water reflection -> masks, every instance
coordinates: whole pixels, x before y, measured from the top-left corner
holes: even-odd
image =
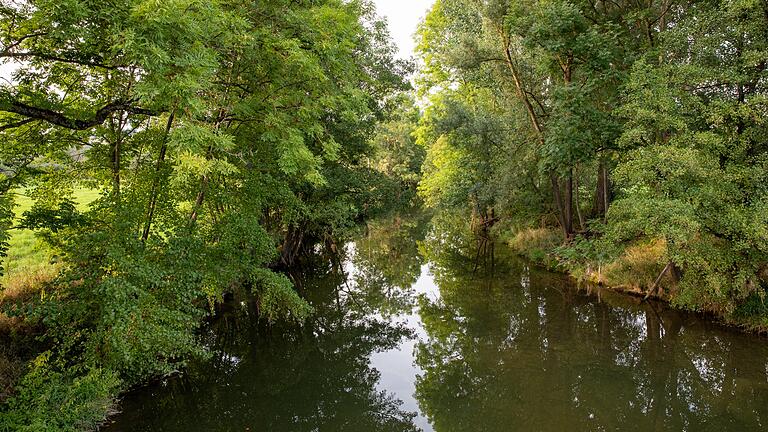
[[[391,317],[411,313],[416,303],[416,291],[414,286],[422,273],[421,269],[426,260],[418,251],[418,241],[425,237],[430,221],[423,213],[406,218],[398,216],[368,224],[365,235],[358,239],[348,250],[346,266],[350,281],[355,287],[366,307],[374,309],[384,317]]]
[[[459,217],[442,215],[434,219],[398,218],[370,225],[366,233],[334,259],[317,259],[293,277],[302,292],[314,305],[318,313],[302,328],[270,328],[254,319],[254,308],[247,300],[233,302],[206,334],[207,342],[217,354],[212,360],[192,367],[189,375],[130,395],[111,430],[194,431],[262,430],[267,431],[394,431],[621,430],[764,430],[768,412],[767,346],[765,339],[737,334],[690,315],[609,292],[578,290],[564,277],[532,269],[502,248],[467,234],[467,222]]]
[[[420,313],[429,338],[418,344],[416,362],[425,373],[416,381],[417,395],[422,410],[437,431],[566,430],[763,430],[768,410],[768,387],[766,383],[766,340],[733,333],[655,304],[604,292],[591,296],[573,289],[567,281],[547,273],[532,271],[516,259],[501,258],[506,268],[477,274],[456,263],[473,261],[468,242],[458,247],[450,223],[445,231],[428,236],[424,249],[435,266],[435,281],[442,295],[438,301],[421,298]]]
[[[317,311],[316,315],[301,328],[269,328],[255,320],[255,305],[246,300],[235,301],[212,326],[207,336],[209,344],[216,354],[210,361],[192,366],[189,375],[130,395],[123,404],[124,412],[106,429],[114,431],[358,431],[387,432],[418,431],[412,422],[417,413],[401,409],[402,402],[390,393],[377,388],[381,372],[370,366],[369,358],[373,352],[392,350],[412,335],[412,330],[402,325],[374,318],[364,312],[342,282],[344,276],[335,266],[320,261],[296,278],[296,282],[306,292]]]

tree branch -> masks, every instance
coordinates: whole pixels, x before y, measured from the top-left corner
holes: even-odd
[[[109,65],[99,61],[92,61],[82,60],[55,55],[37,52],[11,52],[8,48],[0,53],[0,58],[16,58],[23,59],[34,58],[78,65],[92,67],[96,67],[111,70],[121,67],[123,65]]]
[[[36,107],[17,101],[0,100],[0,111],[5,112],[15,113],[33,120],[42,120],[54,125],[73,130],[86,130],[101,124],[114,112],[125,111],[135,114],[152,115],[158,115],[154,111],[132,106],[131,101],[121,100],[117,100],[109,103],[96,111],[91,117],[86,119],[72,118],[58,112],[49,109]]]
[[[16,128],[37,120],[38,119],[32,118],[26,118],[26,119],[19,121],[11,123],[10,123],[0,126],[0,132],[10,129]]]
[[[37,33],[36,33],[29,34],[22,36],[12,43],[7,46],[2,52],[2,53],[6,53],[11,51],[14,48],[20,45],[24,40],[36,37],[48,35],[48,32],[39,32]]]

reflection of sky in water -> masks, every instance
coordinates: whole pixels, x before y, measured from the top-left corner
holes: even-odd
[[[393,393],[395,397],[403,401],[403,409],[408,411],[419,412],[419,416],[414,421],[416,425],[426,432],[433,430],[426,418],[421,415],[417,402],[414,396],[416,390],[415,386],[416,376],[423,372],[415,363],[415,349],[417,341],[425,339],[427,335],[422,325],[420,316],[415,308],[413,313],[394,317],[395,321],[405,323],[408,328],[414,330],[416,339],[405,339],[398,348],[394,350],[376,353],[371,355],[371,365],[381,373],[381,378],[378,385],[379,389]],[[439,299],[439,289],[435,283],[432,275],[429,270],[429,263],[421,266],[421,273],[417,281],[413,286],[417,295],[424,295],[433,300]]]
[[[377,385],[378,390],[387,392],[403,402],[402,410],[419,413],[413,422],[425,432],[429,432],[433,430],[427,419],[421,414],[415,395],[415,389],[416,376],[423,372],[415,363],[415,349],[418,341],[426,339],[427,335],[418,312],[418,307],[414,307],[411,313],[398,315],[386,318],[380,315],[376,318],[402,324],[414,331],[414,338],[405,338],[398,347],[392,350],[373,353],[370,358],[371,366],[380,372],[380,379]],[[435,283],[429,264],[423,264],[420,269],[420,274],[417,280],[410,288],[415,296],[423,295],[432,301],[440,299],[439,287]],[[355,243],[348,243],[346,247],[348,259],[342,264],[350,285],[354,284],[359,273],[353,262],[354,255],[357,251]]]

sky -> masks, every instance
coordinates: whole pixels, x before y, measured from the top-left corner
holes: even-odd
[[[379,15],[387,18],[390,33],[392,38],[399,49],[399,56],[402,58],[407,58],[413,55],[415,44],[413,37],[419,23],[422,19],[435,0],[374,0]]]

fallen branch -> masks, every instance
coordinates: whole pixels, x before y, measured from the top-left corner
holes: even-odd
[[[662,271],[658,276],[650,288],[643,300],[647,300],[651,295],[653,293],[658,289],[658,286],[662,278],[669,270],[672,266],[673,265],[672,261],[669,261]]]

